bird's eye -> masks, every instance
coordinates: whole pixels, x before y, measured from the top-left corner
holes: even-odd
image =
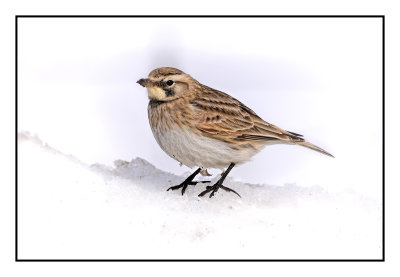
[[[169,86],[172,86],[174,83],[174,81],[170,80],[169,80],[165,83]]]

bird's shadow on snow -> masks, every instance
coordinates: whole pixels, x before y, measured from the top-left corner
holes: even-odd
[[[212,199],[207,195],[201,198],[197,195],[203,191],[208,184],[199,183],[194,187],[189,185],[183,198],[180,189],[172,191],[166,191],[170,187],[179,184],[191,173],[189,172],[181,176],[160,170],[147,161],[141,158],[137,158],[129,162],[120,160],[114,161],[114,167],[109,167],[99,164],[95,164],[91,166],[92,170],[102,174],[106,178],[120,178],[127,181],[127,186],[135,186],[141,190],[140,193],[160,195],[161,194],[166,198],[183,199],[190,198],[194,200],[213,201],[217,202],[221,200],[231,202],[239,202],[242,204],[270,206],[270,207],[283,206],[296,206],[300,200],[313,200],[318,201],[330,199],[332,196],[321,187],[317,186],[307,187],[302,187],[293,183],[289,183],[282,186],[263,184],[254,184],[239,182],[227,176],[224,185],[237,191],[241,195],[241,199],[233,193],[219,190]],[[196,177],[196,180],[209,180],[213,185],[221,175],[217,175],[212,177]]]

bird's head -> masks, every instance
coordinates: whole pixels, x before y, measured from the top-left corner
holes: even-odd
[[[148,91],[148,95],[149,99],[153,100],[164,101],[170,101],[184,96],[189,93],[190,86],[197,82],[189,75],[185,73],[178,69],[169,67],[161,67],[163,68],[158,68],[150,72],[147,79],[141,79],[136,82],[144,87],[146,87]]]

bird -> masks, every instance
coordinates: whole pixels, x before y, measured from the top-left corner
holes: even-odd
[[[147,77],[140,79],[136,82],[147,89],[149,101],[148,106],[148,117],[150,126],[155,139],[164,152],[180,163],[190,168],[198,167],[195,171],[180,184],[167,189],[166,191],[180,189],[182,196],[189,185],[195,185],[199,183],[210,183],[210,181],[193,181],[199,173],[204,176],[210,176],[207,170],[213,168],[222,170],[221,178],[214,184],[209,186],[197,196],[202,197],[209,193],[210,198],[214,196],[219,189],[234,193],[241,197],[236,191],[223,185],[224,180],[234,166],[242,164],[248,161],[266,146],[276,144],[290,144],[299,145],[319,152],[328,156],[333,157],[330,153],[305,140],[302,135],[288,131],[265,121],[251,109],[235,98],[225,93],[202,84],[188,74],[176,68],[170,67],[162,67],[152,70]]]

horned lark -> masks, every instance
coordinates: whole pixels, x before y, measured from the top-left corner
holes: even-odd
[[[213,186],[209,186],[198,196],[203,196],[210,192],[209,198],[213,196],[220,188],[232,192],[240,196],[237,192],[222,185],[226,177],[234,166],[247,161],[267,145],[276,144],[294,144],[306,147],[332,157],[328,152],[304,140],[301,135],[284,130],[263,120],[252,110],[236,99],[223,92],[211,88],[200,83],[189,75],[175,68],[163,67],[151,71],[147,79],[141,79],[136,82],[147,88],[149,100],[148,111],[149,122],[154,136],[159,145],[170,157],[191,168],[198,167],[196,171],[180,184],[169,188],[173,190],[181,188],[182,196],[189,185],[195,185],[200,182],[192,181],[197,174],[208,175],[207,168],[226,169],[219,180]]]

